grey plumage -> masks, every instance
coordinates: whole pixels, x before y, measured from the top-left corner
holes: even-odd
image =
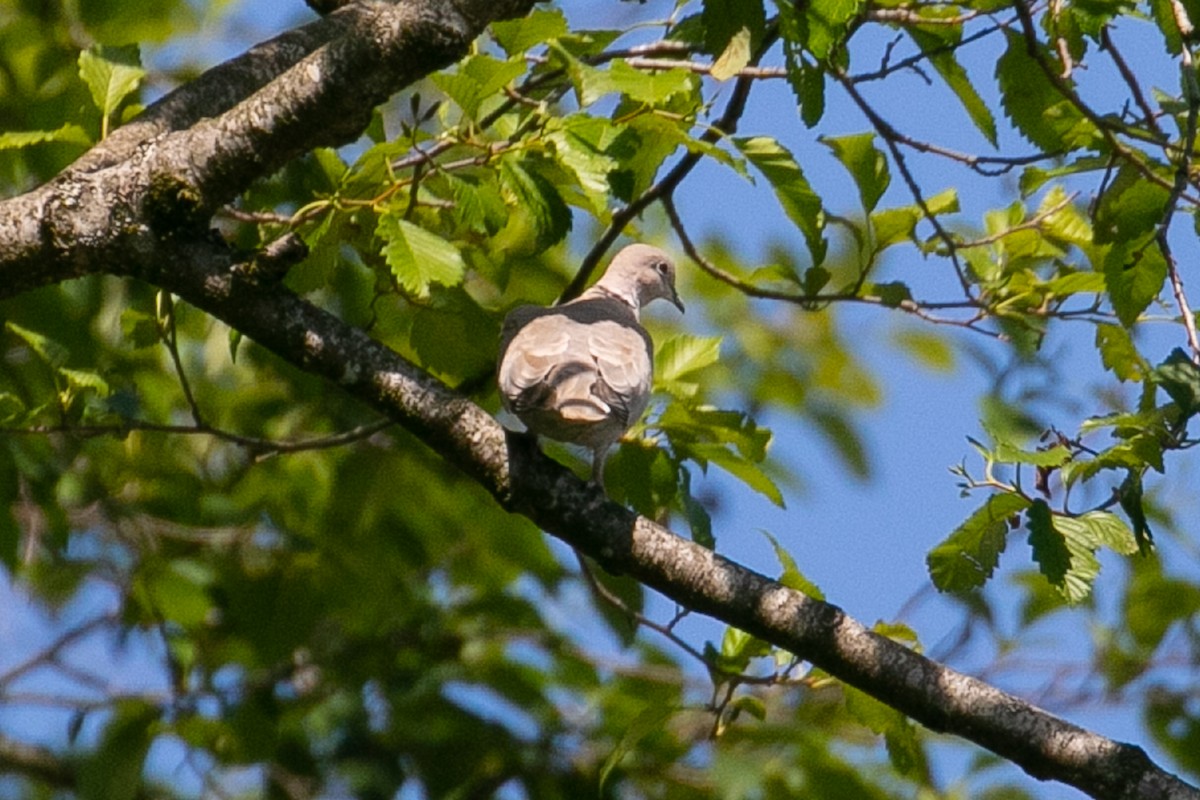
[[[658,298],[667,299],[684,311],[675,289],[675,267],[670,257],[658,248],[640,244],[628,246],[617,254],[601,279],[578,298],[558,307],[523,306],[513,310],[505,319],[499,355],[498,384],[503,405],[536,434],[590,448],[593,454],[592,480],[600,483],[607,451],[644,412],[651,392],[653,347],[650,338],[639,322],[639,308]]]

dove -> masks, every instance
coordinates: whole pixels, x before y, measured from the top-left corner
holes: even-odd
[[[639,321],[639,309],[656,299],[666,299],[684,312],[675,287],[675,266],[668,254],[653,246],[635,243],[618,252],[599,281],[572,301],[553,307],[521,306],[508,313],[502,329],[497,378],[502,404],[534,433],[558,441],[582,445],[592,451],[592,481],[601,484],[608,450],[646,410],[652,385],[653,349],[650,337]]]

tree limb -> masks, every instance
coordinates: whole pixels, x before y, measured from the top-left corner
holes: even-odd
[[[256,281],[251,270],[236,268],[248,260],[207,231],[212,212],[256,180],[313,147],[350,141],[366,124],[371,108],[399,88],[459,57],[489,20],[528,12],[533,0],[418,0],[400,5],[357,2],[248,54],[225,67],[237,91],[182,89],[149,109],[142,125],[116,134],[45,187],[0,204],[0,297],[88,273],[132,276],[164,288],[228,324],[300,369],[320,376],[399,423],[489,491],[504,508],[527,517],[613,572],[629,574],[681,604],[724,621],[796,654],[931,728],[964,737],[1014,762],[1036,778],[1060,780],[1098,798],[1200,798],[1199,792],[1155,765],[1141,749],[1088,732],[987,684],[956,672],[869,630],[835,606],[805,596],[683,538],[615,503],[536,450],[525,437],[508,436],[487,412],[361,331],[276,284]],[[197,87],[221,83],[210,74]]]

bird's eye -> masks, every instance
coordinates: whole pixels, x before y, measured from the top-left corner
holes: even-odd
[[[656,268],[659,274],[665,276],[668,272],[668,266],[666,262],[661,261],[656,263]]]

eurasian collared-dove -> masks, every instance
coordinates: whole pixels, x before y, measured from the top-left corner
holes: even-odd
[[[652,342],[639,321],[639,308],[660,297],[684,311],[675,289],[675,266],[666,253],[652,246],[637,243],[620,250],[600,280],[576,299],[557,307],[521,306],[505,318],[499,355],[498,384],[503,405],[536,434],[590,448],[593,455],[592,481],[600,484],[607,451],[641,415],[647,406],[652,382]]]

